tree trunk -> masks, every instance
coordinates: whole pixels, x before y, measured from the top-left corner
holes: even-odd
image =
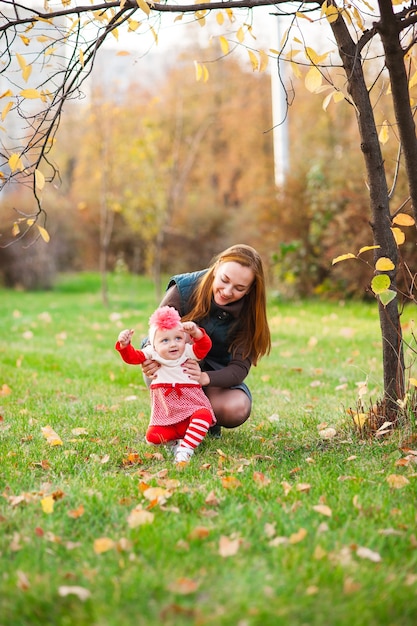
[[[355,107],[363,154],[367,172],[374,245],[380,246],[375,251],[375,261],[380,257],[389,257],[396,267],[388,273],[391,280],[391,289],[396,290],[396,282],[398,254],[397,247],[391,228],[391,218],[389,204],[389,196],[384,165],[370,99],[363,72],[362,60],[358,49],[351,37],[343,19],[339,17],[331,26],[338,46],[348,83],[348,92]],[[404,365],[402,335],[398,305],[398,297],[385,306],[378,300],[378,307],[382,338],[384,385],[384,398],[387,415],[391,416],[398,410],[397,399],[404,397]]]

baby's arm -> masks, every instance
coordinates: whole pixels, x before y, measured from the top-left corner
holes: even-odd
[[[143,351],[134,349],[130,342],[131,338],[134,332],[135,331],[127,329],[120,332],[115,348],[120,354],[122,358],[126,363],[133,364],[142,364],[147,358]]]
[[[124,348],[131,343],[131,339],[134,333],[134,330],[130,329],[125,329],[119,333],[118,340],[119,343],[121,348]]]
[[[204,335],[203,331],[193,322],[192,321],[182,322],[182,326],[185,332],[186,332],[195,340],[200,340]]]

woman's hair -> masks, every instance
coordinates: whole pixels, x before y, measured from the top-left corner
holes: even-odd
[[[229,347],[232,353],[238,351],[242,352],[243,359],[250,357],[255,366],[259,358],[271,351],[271,338],[266,313],[266,292],[264,272],[261,257],[254,248],[244,244],[238,244],[230,247],[216,256],[213,260],[208,270],[199,282],[192,296],[191,309],[182,320],[201,320],[209,316],[213,294],[213,282],[215,270],[220,263],[233,262],[252,269],[254,274],[254,280],[249,290],[245,295],[243,299],[245,303],[239,321],[238,330]]]

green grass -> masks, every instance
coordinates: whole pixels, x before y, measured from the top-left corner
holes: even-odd
[[[381,395],[381,345],[376,307],[368,304],[311,302],[282,303],[269,300],[269,316],[273,338],[273,353],[252,370],[248,381],[254,396],[253,416],[242,428],[224,432],[220,440],[207,438],[187,468],[179,471],[165,451],[157,452],[143,442],[149,415],[149,398],[139,368],[126,366],[113,348],[119,330],[126,327],[136,328],[136,344],[146,331],[148,318],[157,303],[150,282],[140,277],[111,276],[109,309],[102,306],[97,275],[64,276],[55,290],[47,293],[21,293],[0,289],[0,453],[1,457],[0,544],[0,626],[129,626],[133,625],[260,626],[301,625],[407,626],[415,623],[417,604],[416,464],[397,464],[406,457],[405,447],[416,448],[412,424],[388,438],[362,440],[354,431],[346,409],[356,406],[359,385],[368,380],[367,402]],[[131,527],[127,519],[136,506],[154,513],[151,523]],[[40,430],[49,424],[62,439],[62,445],[50,446]],[[335,438],[325,440],[318,434],[324,425],[337,429]],[[393,488],[387,478],[393,475],[407,478],[404,488]],[[146,486],[162,488],[163,500],[150,496]],[[109,550],[99,553],[97,539],[110,539]],[[407,334],[413,314],[412,308],[403,316]],[[42,508],[53,496],[52,513]],[[225,545],[233,552],[227,557],[222,551]],[[69,586],[74,593],[63,595]]]

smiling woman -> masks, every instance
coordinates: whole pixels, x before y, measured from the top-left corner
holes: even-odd
[[[184,368],[188,376],[201,384],[213,408],[219,426],[234,428],[244,423],[250,416],[252,404],[251,394],[244,381],[253,365],[264,355],[269,353],[271,345],[270,332],[266,315],[265,277],[261,257],[254,248],[244,244],[236,244],[216,256],[209,268],[200,271],[173,276],[169,282],[166,294],[161,304],[176,308],[184,321],[194,320],[211,337],[212,347],[206,357],[198,364],[192,360],[188,360]],[[149,360],[143,363],[143,372],[152,377],[159,366],[154,362]]]

